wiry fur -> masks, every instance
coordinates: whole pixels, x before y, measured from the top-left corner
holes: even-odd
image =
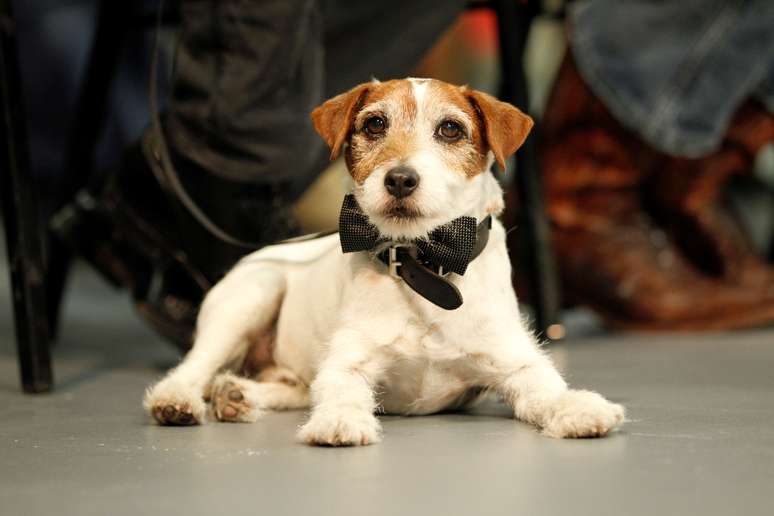
[[[503,226],[495,220],[488,245],[463,276],[449,276],[461,291],[465,303],[456,311],[445,311],[414,293],[403,282],[386,274],[382,263],[366,253],[342,254],[336,235],[312,241],[267,247],[246,257],[208,294],[200,312],[195,345],[184,361],[146,393],[145,408],[162,424],[202,423],[205,418],[204,396],[208,394],[215,418],[227,421],[254,421],[266,410],[312,407],[311,416],[297,437],[310,444],[357,445],[379,442],[383,433],[375,413],[428,414],[467,403],[483,391],[495,391],[511,406],[517,418],[535,425],[550,437],[604,436],[624,419],[624,409],[589,391],[571,391],[520,319],[517,301],[510,283],[511,272]],[[439,225],[465,214],[481,219],[502,209],[502,191],[489,170],[495,158],[501,161],[521,144],[532,122],[518,110],[483,94],[435,81],[411,79],[361,85],[323,105],[312,114],[316,127],[336,155],[347,142],[347,163],[355,181],[354,193],[360,205],[384,235],[396,238],[420,238]],[[396,201],[384,189],[384,175],[397,164],[411,166],[420,174],[420,184],[408,199],[416,216],[400,218],[389,212]],[[275,334],[270,356],[273,362],[254,379],[235,375],[253,353],[256,337]],[[434,136],[439,124],[450,117],[465,129],[465,138],[451,144]],[[374,112],[388,120],[386,133],[375,140],[362,132],[363,123]]]

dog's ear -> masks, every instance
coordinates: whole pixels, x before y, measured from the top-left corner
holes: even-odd
[[[351,130],[355,116],[369,88],[369,83],[363,83],[327,101],[313,110],[311,116],[315,129],[325,141],[331,149],[330,159],[334,160],[339,156],[341,149]]]
[[[505,171],[505,160],[510,156],[522,145],[534,123],[531,118],[509,103],[503,102],[488,94],[474,90],[468,90],[464,92],[478,114],[482,122],[486,141],[500,167]]]

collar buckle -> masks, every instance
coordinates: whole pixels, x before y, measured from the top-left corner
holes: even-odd
[[[410,245],[394,244],[387,248],[385,264],[387,265],[389,275],[395,278],[401,279],[403,277],[400,274],[399,269],[403,264],[398,258],[398,249],[403,248],[409,250],[415,247]],[[435,265],[429,262],[421,261],[422,265],[441,277],[447,277],[451,272],[444,269],[443,265]]]
[[[388,249],[387,263],[389,275],[395,278],[400,279],[401,277],[399,273],[399,267],[402,266],[402,262],[398,261],[398,248],[408,248],[404,245],[391,245]]]

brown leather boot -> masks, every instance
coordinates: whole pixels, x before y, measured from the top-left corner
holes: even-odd
[[[748,102],[735,115],[720,150],[700,160],[670,159],[648,180],[648,193],[651,208],[689,259],[706,273],[754,289],[774,289],[774,268],[756,252],[749,236],[728,206],[723,194],[730,179],[736,176],[750,175],[756,155],[765,144],[774,140],[774,116],[756,102]]]
[[[646,183],[668,159],[652,150],[629,131],[618,124],[584,83],[568,55],[563,64],[544,118],[542,164],[548,214],[552,223],[555,250],[563,281],[565,296],[598,312],[608,324],[620,327],[653,330],[688,330],[737,328],[774,322],[774,290],[753,289],[722,276],[713,276],[690,262],[645,208]]]

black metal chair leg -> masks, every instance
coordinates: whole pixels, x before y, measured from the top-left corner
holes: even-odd
[[[527,254],[531,297],[534,301],[536,327],[540,333],[552,340],[564,338],[564,329],[559,320],[561,301],[555,262],[551,247],[551,235],[548,221],[546,216],[538,163],[536,156],[536,146],[537,134],[528,140],[516,158],[518,173],[516,177],[519,201],[522,208],[521,215],[523,222],[521,226],[526,233],[529,243]]]
[[[49,391],[52,385],[52,373],[50,355],[50,343],[41,230],[34,186],[29,166],[29,158],[20,89],[20,79],[15,37],[15,25],[10,0],[0,0],[0,97],[2,120],[2,129],[0,133],[0,147],[2,154],[2,201],[14,310],[18,353],[23,390],[35,393]]]
[[[772,228],[771,234],[769,238],[768,245],[768,257],[770,262],[774,263],[774,225]],[[771,205],[774,206],[774,190],[769,190],[770,195],[769,196],[771,200]]]
[[[551,247],[549,224],[545,212],[540,172],[537,156],[537,144],[538,132],[536,127],[516,155],[517,173],[515,177],[520,203],[520,211],[522,219],[521,229],[530,243],[527,247],[526,277],[530,283],[528,287],[533,300],[538,332],[551,339],[564,337],[564,329],[559,323],[560,297],[555,263]],[[535,2],[530,2],[525,5],[511,0],[499,0],[493,3],[497,15],[503,76],[502,93],[503,100],[509,101],[524,111],[528,111],[528,93],[523,63],[527,37],[531,23],[539,8]]]

